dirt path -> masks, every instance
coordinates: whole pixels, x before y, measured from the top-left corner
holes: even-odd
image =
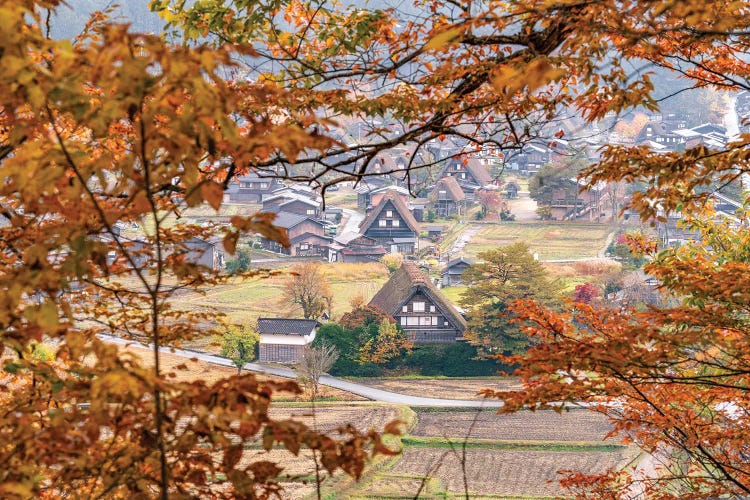
[[[609,247],[618,231],[618,228],[616,228],[611,232],[609,233],[604,243],[603,247],[599,250],[597,254],[597,258],[604,259],[606,255],[607,250]]]
[[[511,212],[511,214],[515,216],[515,220],[519,222],[534,222],[538,221],[538,216],[536,212],[537,204],[532,198],[531,200],[529,193],[523,191],[519,193],[519,198],[508,200],[508,206]]]
[[[459,236],[450,248],[449,253],[453,257],[455,257],[462,252],[464,248],[469,242],[473,236],[477,234],[481,230],[480,226],[471,225],[461,234]]]

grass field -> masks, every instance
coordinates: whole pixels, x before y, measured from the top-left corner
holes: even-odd
[[[524,223],[504,222],[496,224],[483,224],[481,229],[471,240],[465,248],[465,254],[470,257],[475,257],[480,252],[521,241],[529,244],[532,252],[538,253],[540,260],[557,259],[567,259],[596,257],[599,250],[604,246],[607,236],[613,230],[609,226],[595,224],[573,223]]]
[[[224,285],[215,286],[205,294],[189,293],[176,297],[173,302],[176,309],[203,309],[210,308],[227,315],[230,321],[238,323],[251,324],[259,317],[264,316],[293,315],[300,313],[290,305],[282,302],[283,284],[288,275],[281,274],[265,278],[256,278],[244,281],[236,280]],[[338,317],[351,309],[350,302],[353,297],[360,295],[369,300],[379,289],[387,279],[387,271],[380,263],[366,264],[355,264],[335,263],[322,266],[333,293],[333,316]],[[288,271],[290,267],[281,270]]]

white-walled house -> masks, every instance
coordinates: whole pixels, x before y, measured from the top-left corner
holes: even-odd
[[[259,350],[259,362],[294,363],[300,360],[303,348],[313,341],[320,323],[315,320],[276,318],[258,318],[257,331],[260,335]]]

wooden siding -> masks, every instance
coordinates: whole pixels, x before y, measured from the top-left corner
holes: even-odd
[[[388,201],[377,218],[364,234],[380,243],[387,243],[391,241],[395,238],[414,238],[417,236],[411,229],[390,200]],[[385,221],[385,226],[381,226],[381,221]],[[394,226],[394,221],[398,221],[396,226]],[[388,212],[390,212],[391,216],[387,216]]]
[[[454,342],[461,334],[440,311],[440,308],[425,295],[417,291],[407,301],[393,316],[406,333],[410,341],[417,343],[441,343]],[[415,308],[415,303],[424,305],[423,310],[420,306]]]

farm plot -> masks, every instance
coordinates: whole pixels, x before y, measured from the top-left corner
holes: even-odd
[[[538,253],[540,260],[561,259],[590,258],[596,257],[598,252],[604,245],[608,234],[613,230],[609,227],[604,225],[577,223],[520,223],[504,222],[497,224],[484,224],[479,232],[473,237],[465,248],[465,253],[471,257],[475,257],[480,252],[521,241],[529,244],[532,252]]]
[[[310,427],[322,432],[329,433],[333,438],[337,436],[336,429],[349,423],[362,432],[372,428],[380,432],[387,423],[402,416],[402,410],[397,406],[366,403],[356,404],[315,405],[315,409],[308,405],[301,406],[271,406],[270,417],[276,420],[291,419],[303,422]]]
[[[415,396],[423,396],[429,393],[430,397],[449,399],[475,399],[480,400],[485,399],[477,393],[482,389],[489,388],[496,390],[519,390],[523,386],[513,377],[492,377],[487,378],[413,379],[357,379],[356,382],[375,388]]]
[[[521,412],[499,416],[495,411],[487,409],[474,411],[433,411],[417,410],[418,422],[411,435],[426,437],[441,437],[459,440],[463,438],[503,440],[573,442],[600,442],[612,428],[606,418],[596,413],[584,409],[567,411],[559,414],[553,411]]]
[[[632,454],[627,448],[614,452],[565,452],[494,450],[486,449],[466,449],[466,464],[468,488],[471,493],[480,494],[536,496],[559,496],[565,494],[558,482],[561,477],[559,470],[576,470],[591,473],[596,473],[626,465],[632,458]],[[399,475],[411,475],[438,479],[445,490],[454,494],[463,492],[464,487],[461,463],[461,454],[445,448],[410,448],[405,450],[401,459],[390,472]]]

